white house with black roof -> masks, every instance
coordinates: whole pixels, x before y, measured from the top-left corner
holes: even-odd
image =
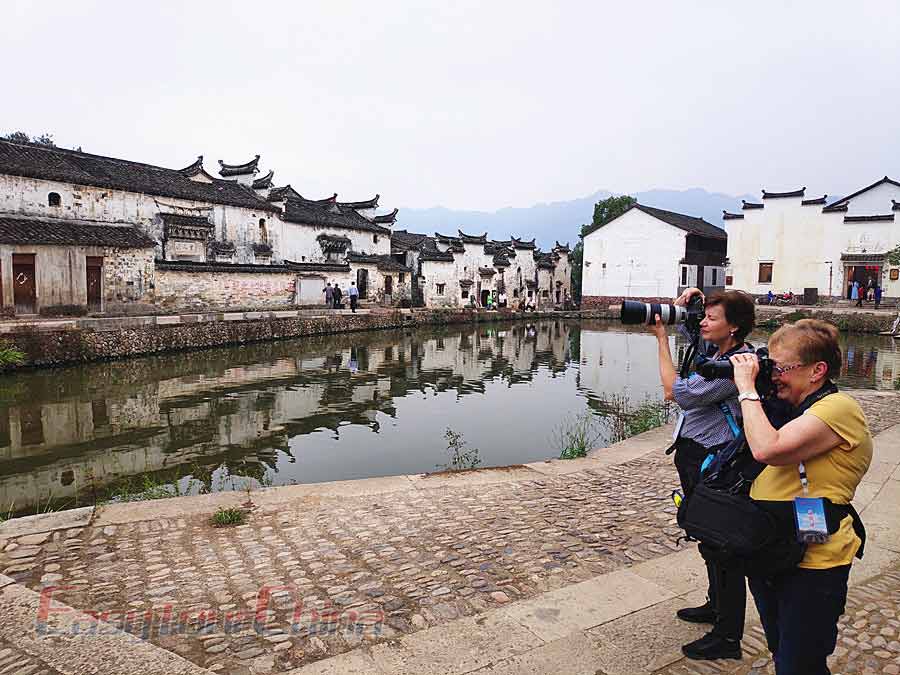
[[[88,311],[114,313],[175,309],[280,307],[323,302],[322,288],[331,280],[345,287],[357,280],[375,301],[393,303],[398,282],[410,272],[390,258],[390,234],[398,211],[377,215],[379,196],[363,201],[339,202],[336,195],[322,200],[307,200],[289,185],[276,187],[273,169],[260,177],[260,155],[240,165],[219,161],[218,178],[205,171],[202,155],[183,169],[170,169],[138,162],[47,146],[0,141],[0,292],[0,313],[26,314]]]
[[[726,231],[701,219],[636,203],[621,215],[605,224],[588,229],[584,237],[582,288],[582,307],[601,307],[619,303],[625,298],[647,301],[670,300],[688,286],[698,286],[707,292],[723,288],[727,242]]]
[[[883,287],[885,297],[900,298],[900,268],[889,264],[885,255],[900,242],[900,228],[896,218],[900,210],[900,183],[887,176],[845,197],[829,199],[827,195],[807,195],[807,187],[785,192],[763,191],[760,202],[743,202],[740,212],[723,212],[723,219],[729,230],[727,286],[746,290],[759,296],[790,291],[801,295],[808,289],[811,296],[845,298],[854,279],[866,287],[871,281]]]

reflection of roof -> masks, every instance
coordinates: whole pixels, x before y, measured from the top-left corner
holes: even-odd
[[[0,243],[16,245],[68,245],[97,246],[119,248],[154,248],[155,241],[133,226],[97,225],[84,222],[60,221],[45,219],[29,219],[10,217],[0,217]]]
[[[202,172],[202,159],[181,170],[175,170],[126,160],[52,147],[18,144],[0,140],[0,174],[4,174],[140,193],[150,195],[237,206],[266,211],[277,211],[275,207],[259,197],[250,188],[231,181],[209,177],[211,182],[190,180],[190,176]]]
[[[383,271],[412,272],[411,268],[395,260],[389,255],[373,255],[358,253],[351,251],[346,256],[347,262],[361,264],[372,264],[376,265],[378,269]]]

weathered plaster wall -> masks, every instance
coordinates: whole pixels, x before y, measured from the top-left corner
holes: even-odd
[[[351,242],[350,249],[355,252],[376,255],[390,255],[390,235],[359,230],[329,227],[322,227],[286,222],[283,225],[283,234],[280,242],[281,254],[284,259],[300,262],[322,262],[327,259],[317,239],[320,234],[348,237]],[[343,254],[339,258],[343,260]]]
[[[56,306],[87,306],[87,257],[103,257],[102,296],[102,311],[115,312],[123,302],[142,301],[154,282],[153,249],[120,249],[105,247],[68,246],[0,245],[0,284],[2,291],[0,306],[13,307],[14,285],[12,259],[13,254],[35,254],[35,279],[36,311]]]
[[[216,240],[226,239],[235,242],[236,250],[233,262],[240,263],[262,262],[253,255],[252,244],[260,242],[259,219],[265,219],[268,241],[273,247],[272,262],[280,262],[281,240],[283,236],[283,224],[278,215],[273,212],[165,197],[155,197],[144,194],[104,188],[97,188],[52,181],[19,177],[0,174],[0,212],[57,218],[77,219],[110,223],[125,223],[138,225],[158,242],[157,255],[162,258],[164,253],[162,246],[163,222],[159,215],[161,204],[183,208],[195,208],[208,207]],[[61,197],[60,207],[51,207],[48,203],[48,195],[53,191]],[[170,252],[165,257],[177,260]]]
[[[155,290],[147,300],[160,309],[200,309],[211,308],[226,309],[230,307],[288,307],[296,304],[296,274],[291,272],[257,273],[223,272],[195,272],[164,270],[156,270]]]
[[[421,278],[424,283],[423,288],[423,297],[426,307],[461,307],[469,300],[461,298],[462,289],[459,284],[456,268],[456,262],[435,261],[423,260],[421,267]],[[443,293],[438,293],[438,285],[443,285]],[[475,288],[473,284],[469,291],[474,292]]]

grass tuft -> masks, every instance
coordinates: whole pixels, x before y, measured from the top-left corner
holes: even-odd
[[[215,527],[225,527],[242,525],[246,522],[247,514],[245,510],[237,508],[223,508],[218,509],[211,518],[210,523]]]

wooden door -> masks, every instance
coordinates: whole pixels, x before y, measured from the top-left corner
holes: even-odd
[[[385,296],[392,296],[393,277],[388,275],[389,276],[385,276]]]
[[[367,297],[368,270],[364,268],[357,269],[357,286],[359,294],[359,298],[362,299],[368,298]],[[386,290],[387,293],[391,292]]]
[[[87,257],[86,264],[87,298],[88,307],[89,311],[98,312],[102,310],[102,269],[103,257]]]
[[[35,254],[13,254],[13,269],[14,305],[16,314],[34,314],[36,310]]]

